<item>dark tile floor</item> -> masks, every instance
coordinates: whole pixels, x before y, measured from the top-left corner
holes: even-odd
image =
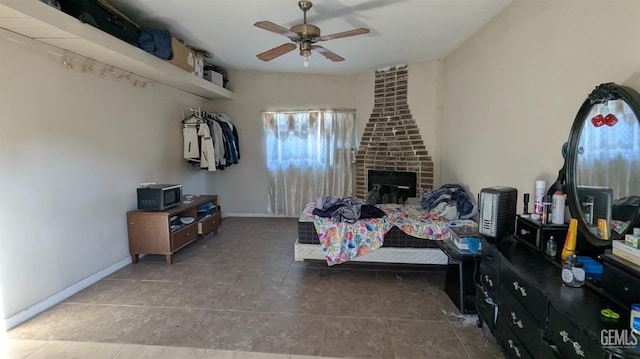
[[[129,265],[52,308],[9,331],[8,338],[14,340],[59,341],[153,345],[299,355],[356,358],[504,358],[490,337],[478,328],[473,315],[462,316],[443,290],[445,276],[442,268],[426,266],[401,267],[384,265],[343,264],[329,268],[323,262],[294,262],[293,247],[297,228],[295,219],[254,218],[225,218],[217,235],[204,237],[177,253],[174,265],[166,265],[163,256],[147,255],[137,264]]]

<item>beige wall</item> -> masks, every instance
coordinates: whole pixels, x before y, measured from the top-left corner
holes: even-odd
[[[520,203],[524,192],[534,193],[536,178],[545,179],[549,185],[555,180],[563,162],[560,152],[562,144],[568,140],[569,130],[580,106],[588,94],[601,82],[614,82],[640,89],[640,46],[637,39],[640,34],[640,2],[633,0],[537,0],[515,0],[510,6],[444,61],[444,104],[442,126],[442,182],[462,183],[468,187],[474,196],[485,186],[506,185],[518,188]],[[518,213],[523,206],[518,204]]]
[[[181,126],[182,110],[203,105],[201,100],[161,85],[148,86],[143,89],[126,82],[82,73],[78,64],[73,70],[64,67],[60,58],[45,51],[8,40],[0,36],[0,186],[2,193],[0,204],[0,289],[6,319],[129,257],[126,223],[126,211],[135,208],[137,183],[148,181],[182,183],[187,192],[202,192],[207,189],[204,174],[188,167],[181,159],[182,143]]]
[[[234,123],[238,128],[241,158],[238,165],[233,165],[222,171],[218,171],[207,175],[210,191],[219,195],[223,212],[246,215],[267,214],[267,196],[266,165],[264,151],[264,132],[261,111],[283,109],[356,108],[356,76],[317,75],[244,71],[231,71],[229,78],[235,97],[233,101],[222,100],[214,101],[207,105],[208,110],[214,112],[224,112],[230,115]],[[359,119],[363,115],[358,112]]]
[[[0,186],[4,189],[0,209],[0,285],[6,318],[111,266],[128,258],[125,212],[135,207],[135,187],[140,181],[183,182],[186,192],[218,193],[225,213],[266,214],[266,193],[262,110],[348,107],[357,109],[359,138],[373,107],[373,71],[350,76],[337,76],[231,71],[230,76],[236,99],[206,102],[159,84],[143,89],[110,79],[102,80],[62,66],[59,59],[45,52],[0,38]],[[636,38],[640,31],[640,2],[633,0],[515,0],[504,12],[443,61],[430,61],[409,65],[409,106],[436,166],[435,187],[445,183],[463,183],[475,196],[482,187],[501,185],[516,186],[520,192],[533,192],[536,177],[553,182],[562,163],[560,149],[580,104],[596,84],[612,81],[640,89],[640,47]],[[193,169],[181,159],[180,120],[189,106],[229,113],[240,131],[241,163],[213,174]]]

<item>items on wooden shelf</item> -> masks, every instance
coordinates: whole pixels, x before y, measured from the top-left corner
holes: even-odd
[[[188,195],[183,198],[183,202],[167,210],[161,211],[154,211],[134,210],[127,212],[127,221],[129,241],[129,247],[133,263],[137,263],[141,254],[164,254],[168,264],[173,264],[173,255],[177,251],[196,240],[202,235],[210,233],[217,234],[218,228],[221,224],[221,212],[217,195],[206,195],[192,196]]]

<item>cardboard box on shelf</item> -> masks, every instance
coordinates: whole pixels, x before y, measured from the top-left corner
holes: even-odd
[[[195,71],[195,67],[196,55],[194,51],[174,37],[172,37],[171,42],[173,53],[173,58],[170,60],[165,60],[176,66],[181,68],[186,71],[192,73]]]
[[[222,86],[224,85],[223,80],[223,75],[219,73],[212,70],[204,70],[204,79],[205,79],[217,85]]]
[[[200,53],[196,53],[194,70],[193,74],[199,78],[203,78],[204,74],[204,56]]]

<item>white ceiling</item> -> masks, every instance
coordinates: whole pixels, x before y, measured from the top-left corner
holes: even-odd
[[[208,50],[213,56],[210,62],[228,68],[246,70],[335,74],[352,74],[402,64],[444,58],[508,5],[512,0],[314,0],[312,9],[308,13],[308,22],[320,27],[323,35],[341,32],[361,27],[371,29],[369,34],[325,41],[319,44],[345,58],[343,62],[332,62],[316,53],[312,56],[310,68],[303,67],[303,60],[296,49],[267,63],[257,59],[255,55],[274,47],[290,42],[289,38],[252,26],[257,21],[267,20],[287,28],[303,22],[303,13],[298,6],[297,0],[108,0],[112,4],[145,28],[168,28],[174,36],[185,39],[191,46]]]

